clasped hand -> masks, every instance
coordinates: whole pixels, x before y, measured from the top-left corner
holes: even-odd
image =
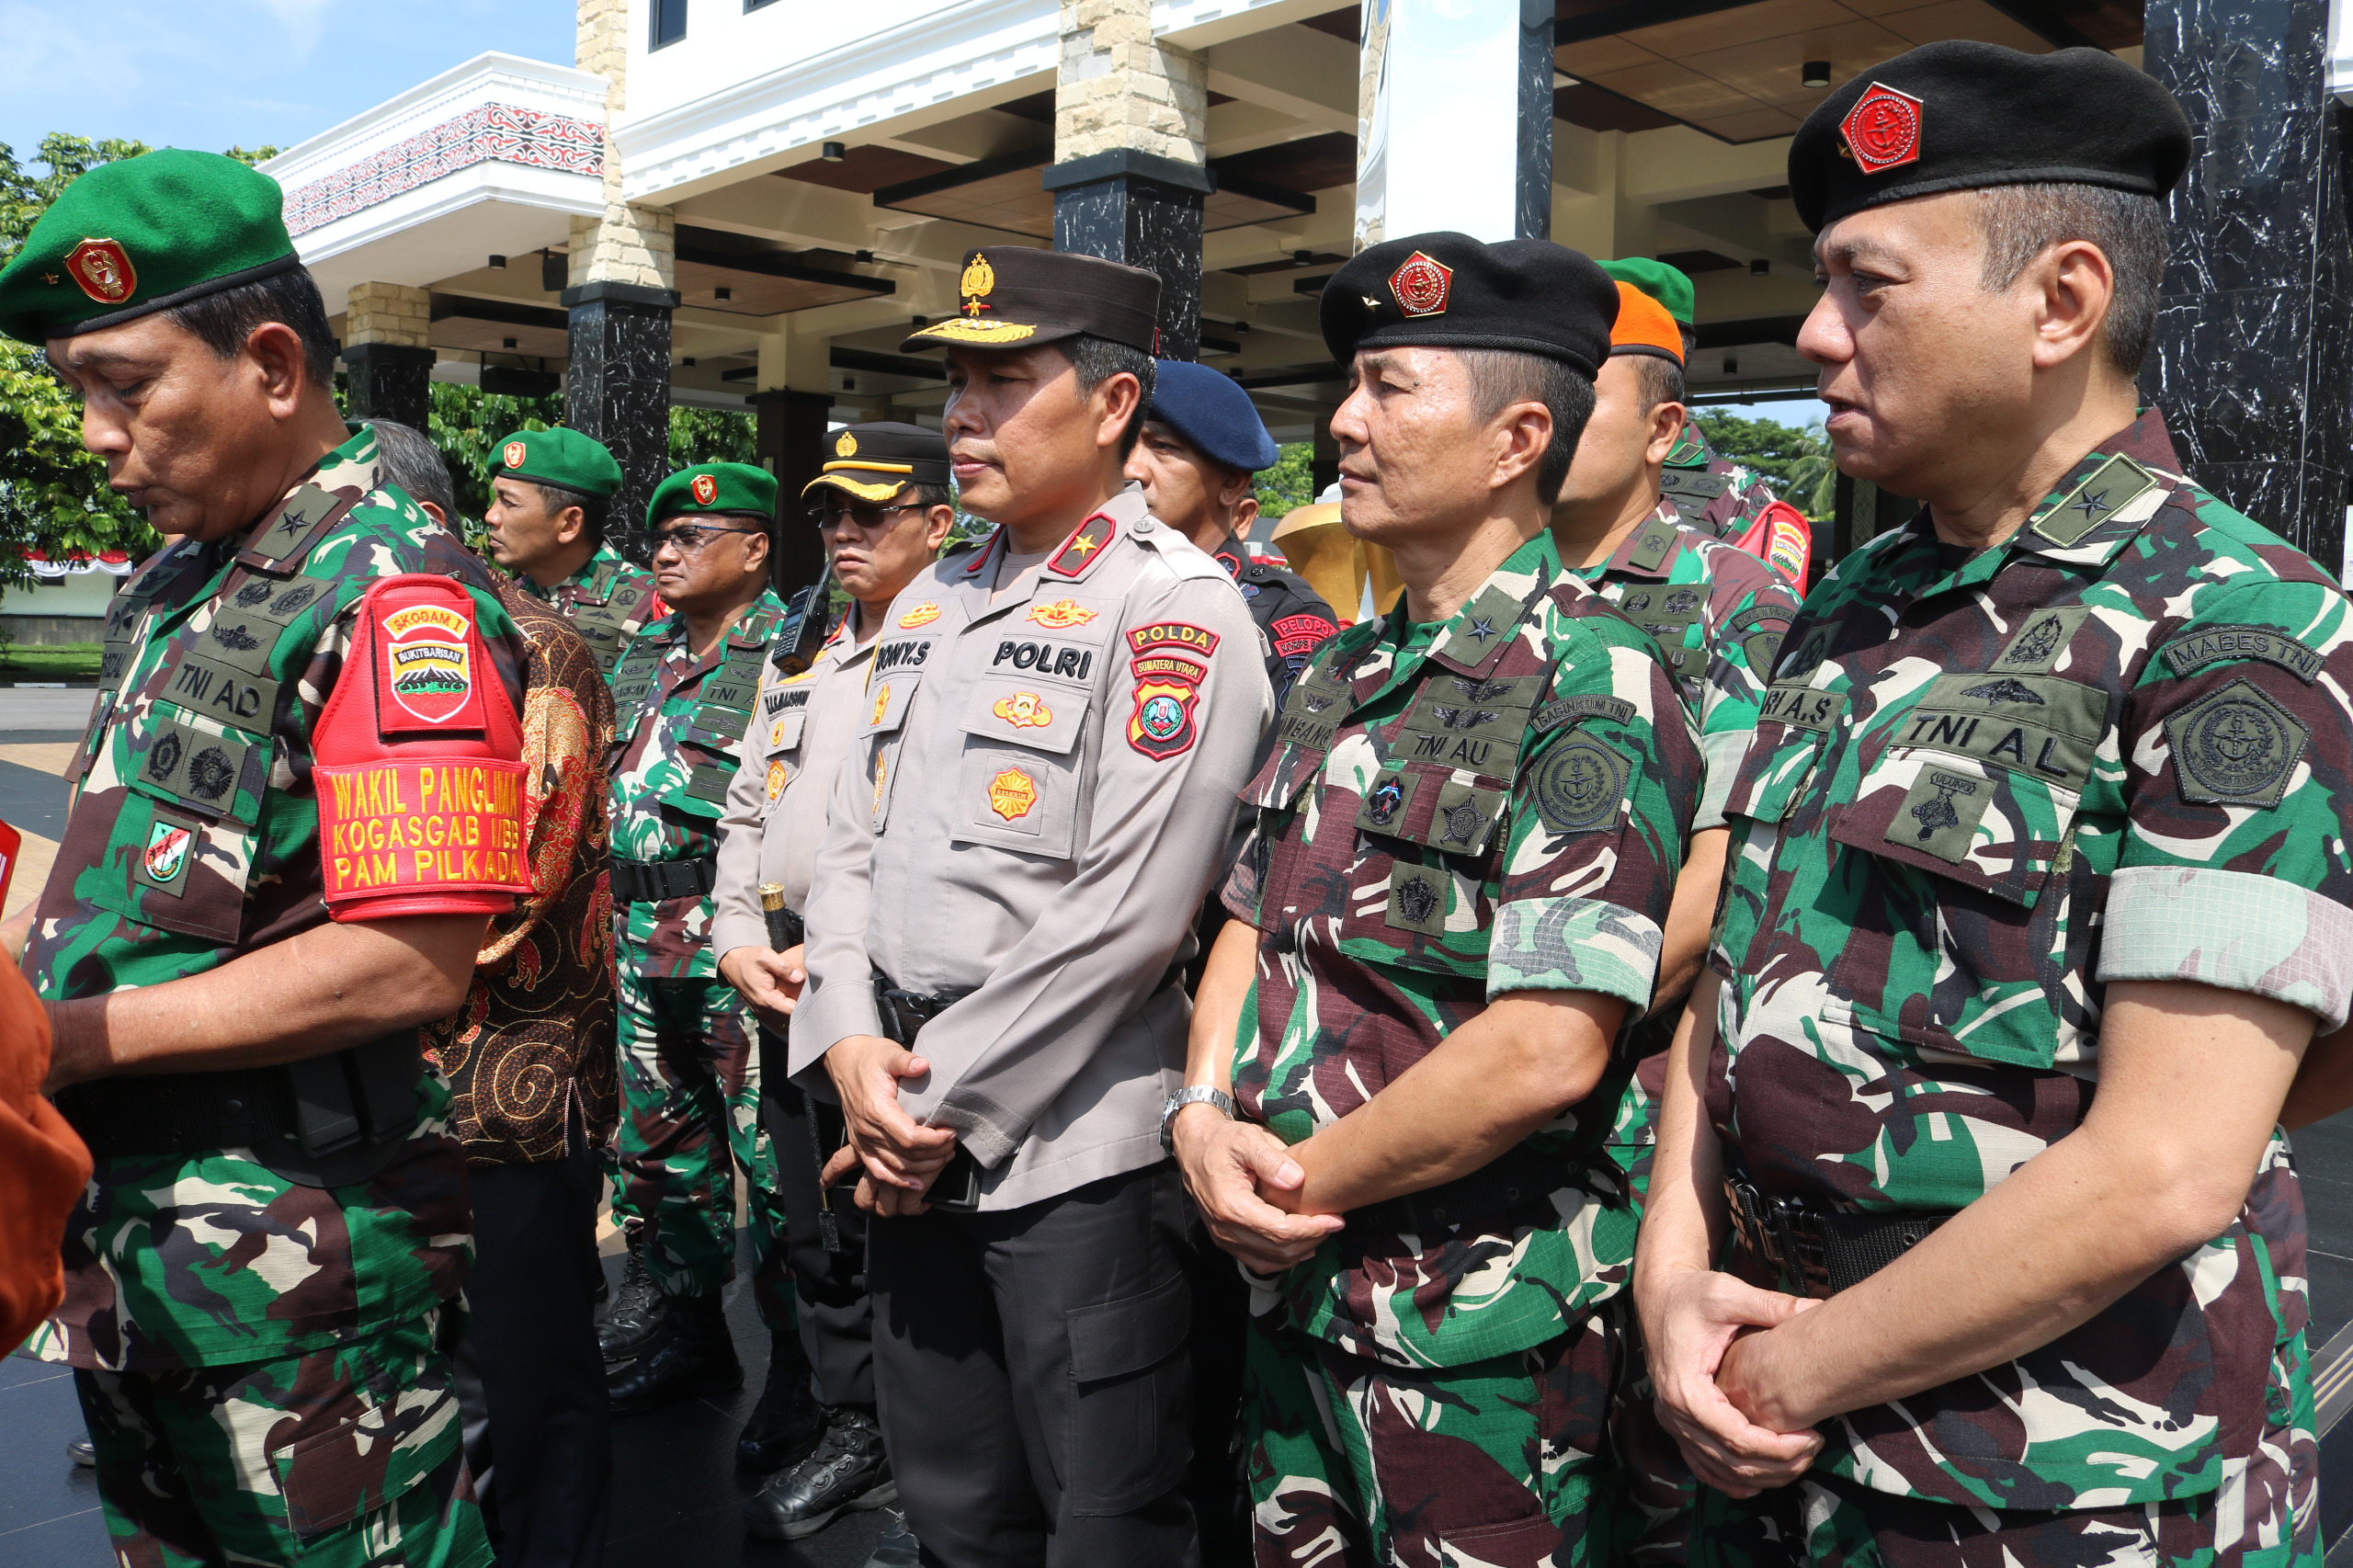
[[[801,994],[806,978],[804,946],[798,944],[781,952],[748,945],[729,949],[719,961],[721,976],[739,993],[763,1022],[775,1031],[784,1031]]]
[[[1171,1132],[1184,1179],[1216,1244],[1258,1274],[1278,1274],[1312,1256],[1324,1239],[1344,1227],[1341,1216],[1297,1211],[1306,1175],[1285,1144],[1263,1126],[1228,1119],[1205,1104],[1181,1108]]]
[[[909,1117],[897,1102],[900,1081],[926,1076],[931,1069],[925,1059],[881,1037],[853,1036],[837,1042],[823,1058],[844,1110],[847,1143],[828,1161],[820,1178],[828,1187],[862,1166],[855,1199],[859,1209],[887,1217],[926,1212],[925,1194],[956,1151],[957,1134],[953,1129],[923,1126]]]
[[[1791,1482],[1807,1470],[1824,1446],[1817,1431],[1780,1432],[1750,1418],[1756,1400],[1725,1364],[1736,1342],[1788,1322],[1818,1302],[1756,1289],[1728,1274],[1687,1267],[1644,1280],[1640,1298],[1646,1355],[1661,1418],[1699,1480],[1738,1499]]]

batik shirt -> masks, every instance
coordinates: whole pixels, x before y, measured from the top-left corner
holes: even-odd
[[[2105,985],[2118,980],[2192,981],[2306,1007],[2325,1033],[2345,1020],[2353,980],[2353,869],[2343,827],[2353,790],[2353,633],[2343,596],[2312,561],[2183,479],[2159,416],[2152,412],[2078,462],[2006,543],[1974,552],[1938,542],[1926,512],[1836,564],[1792,624],[1728,809],[1734,829],[1712,965],[1725,978],[1708,1110],[1733,1159],[1767,1189],[1866,1211],[1956,1211],[2081,1124],[2097,1091]],[[2051,1345],[1975,1376],[1824,1423],[1824,1469],[1882,1491],[1988,1507],[2107,1508],[2214,1490],[2303,1376],[2272,1377],[2273,1357],[2305,1324],[2303,1208],[2283,1139],[2275,1139],[2233,1224]]]
[[[494,672],[520,712],[524,648],[481,562],[381,472],[373,432],[361,428],[246,532],[210,545],[185,538],[162,550],[118,595],[108,618],[98,700],[73,771],[72,812],[26,948],[23,967],[44,998],[63,1001],[191,976],[326,923],[313,778],[313,730],[345,668],[358,600],[377,577],[438,572],[467,583]],[[142,1372],[273,1358],[337,1344],[427,1312],[462,1288],[472,1225],[461,1155],[448,1133],[449,1085],[428,1072],[409,1145],[367,1180],[334,1189],[298,1186],[241,1149],[104,1158],[64,1236],[67,1298],[33,1341],[43,1358]]]
[[[522,711],[526,835],[532,887],[511,913],[492,919],[464,1006],[427,1028],[427,1059],[451,1082],[454,1130],[473,1165],[547,1163],[565,1154],[574,1107],[590,1146],[602,1146],[618,1122],[612,919],[606,871],[609,852],[606,763],[613,743],[613,702],[592,648],[563,619],[510,578],[494,585],[528,646],[527,693]]]
[[[675,612],[647,627],[628,647],[611,676],[619,722],[610,775],[613,854],[643,862],[710,859],[717,855],[728,788],[737,770],[769,642],[784,617],[784,606],[772,590],[764,590],[707,653],[699,658],[690,652],[686,617]],[[625,945],[620,960],[645,978],[712,977],[717,971],[710,939],[714,901],[706,893],[654,903],[628,903],[615,908],[616,931]]]
[[[665,613],[650,572],[623,557],[609,542],[600,542],[595,553],[572,575],[551,588],[542,589],[526,576],[517,579],[529,594],[546,601],[574,626],[591,648],[600,673],[608,678],[628,643],[648,622]]]
[[[1278,716],[1278,747],[1244,795],[1256,824],[1223,896],[1233,915],[1259,927],[1256,976],[1238,1029],[1233,1083],[1242,1115],[1297,1144],[1365,1103],[1501,994],[1522,990],[1587,991],[1646,1007],[1700,771],[1695,734],[1656,645],[1562,563],[1548,532],[1520,547],[1446,623],[1414,632],[1404,609],[1343,631],[1312,659]],[[1601,1151],[1631,1063],[1618,1051],[1598,1089],[1528,1138],[1529,1150],[1558,1158],[1557,1187],[1423,1236],[1352,1223],[1277,1281],[1295,1325],[1356,1354],[1406,1366],[1458,1365],[1538,1346],[1628,1283],[1635,1230],[1622,1176]]]

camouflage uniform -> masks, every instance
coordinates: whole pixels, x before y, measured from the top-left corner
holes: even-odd
[[[548,602],[571,622],[595,653],[600,672],[609,679],[625,646],[663,609],[650,572],[623,557],[608,541],[600,541],[595,553],[568,579],[544,590],[527,577],[518,579],[529,593]]]
[[[1224,895],[1231,913],[1259,926],[1258,968],[1238,1032],[1233,1084],[1241,1113],[1295,1144],[1365,1102],[1501,994],[1525,989],[1589,991],[1646,1006],[1700,767],[1692,726],[1654,645],[1560,562],[1550,534],[1523,545],[1444,626],[1412,628],[1399,611],[1343,631],[1314,656],[1283,705],[1275,754],[1245,793],[1256,824]],[[1360,1211],[1309,1260],[1260,1285],[1245,1405],[1260,1562],[1323,1562],[1337,1530],[1358,1561],[1567,1564],[1606,1556],[1612,1479],[1602,1450],[1608,1390],[1621,1371],[1621,1296],[1631,1273],[1635,1221],[1623,1175],[1602,1150],[1631,1061],[1620,1051],[1594,1093],[1491,1166],[1526,1169],[1506,1194],[1454,1197],[1480,1176]]]
[[[785,1221],[773,1150],[761,1120],[755,1027],[745,1003],[718,975],[709,937],[715,904],[708,892],[657,902],[621,902],[616,892],[621,1109],[616,1218],[645,1228],[645,1266],[666,1296],[716,1296],[735,1271],[733,1169],[740,1165],[748,1183],[756,1298],[770,1329],[787,1332],[795,1323],[783,1246]],[[697,659],[688,649],[686,618],[675,612],[634,638],[612,676],[620,739],[610,767],[614,857],[638,862],[711,861],[768,643],[785,612],[774,591],[763,591],[709,654]]]
[[[1761,474],[1714,451],[1697,424],[1687,422],[1681,436],[1665,459],[1661,483],[1665,499],[1678,509],[1682,520],[1716,540],[1736,540],[1748,531],[1761,513],[1779,498]]]
[[[1606,598],[1658,641],[1675,666],[1683,698],[1698,719],[1705,776],[1692,832],[1724,826],[1722,803],[1751,738],[1771,666],[1798,600],[1780,576],[1757,558],[1680,520],[1675,501],[1664,498],[1653,517],[1632,531],[1606,562],[1579,571]],[[1682,1561],[1697,1485],[1652,1408],[1651,1386],[1638,1361],[1633,1374],[1621,1381],[1611,1423],[1627,1482],[1619,1527],[1629,1534],[1622,1551],[1646,1562]],[[1643,1053],[1621,1099],[1608,1153],[1628,1174],[1638,1215],[1646,1191],[1668,1044],[1677,1010],[1643,1019],[1639,1045]]]
[[[64,1237],[67,1298],[32,1342],[42,1358],[72,1363],[98,1454],[100,1491],[116,1551],[130,1564],[180,1562],[223,1551],[244,1562],[483,1563],[489,1551],[463,1467],[445,1346],[468,1268],[470,1221],[462,1153],[449,1135],[449,1086],[430,1071],[420,1080],[420,1119],[392,1158],[367,1178],[334,1187],[297,1184],[244,1148],[103,1158]],[[520,711],[524,648],[479,562],[379,472],[373,435],[362,429],[242,537],[210,545],[184,539],[163,550],[119,594],[108,617],[99,698],[73,771],[74,805],[22,960],[44,998],[65,1000],[188,977],[324,923],[313,734],[353,642],[353,609],[373,579],[396,573],[442,573],[468,583],[495,674]],[[103,1080],[60,1095],[69,1119],[108,1087]]]
[[[1735,837],[1711,965],[1726,979],[1707,1108],[1728,1158],[1766,1191],[1860,1212],[1951,1213],[2081,1124],[2097,1089],[2104,984],[2118,980],[2193,981],[2303,1006],[2334,1029],[2353,987],[2353,877],[2341,826],[2353,776],[2353,631],[2341,594],[2313,562],[2184,480],[2160,417],[2152,412],[2081,460],[2005,545],[1972,553],[1938,542],[1925,513],[1836,565],[1792,625],[1728,808]],[[1823,1423],[1828,1446],[1805,1482],[1754,1506],[1816,1560],[2039,1562],[2106,1559],[2120,1546],[2176,1560],[2283,1563],[2313,1555],[2315,1522],[2302,1202],[2285,1139],[2275,1138],[2232,1225],[2052,1344],[1975,1376]]]

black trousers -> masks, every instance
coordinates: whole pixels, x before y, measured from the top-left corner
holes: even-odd
[[[816,1398],[825,1405],[874,1405],[873,1308],[869,1288],[866,1221],[847,1188],[825,1194],[819,1189],[822,1164],[844,1141],[839,1109],[814,1100],[785,1080],[781,1050],[775,1051],[776,1072],[768,1072],[771,1034],[763,1029],[763,1111],[777,1159],[780,1195],[787,1216],[789,1261],[798,1305],[799,1331],[813,1369]],[[813,1105],[818,1122],[813,1137],[808,1116]]]
[[[1187,1343],[1190,1312],[1185,1199],[1175,1165],[1165,1162],[1009,1211],[874,1219],[868,1242],[876,1305],[876,1373],[882,1424],[904,1508],[928,1563],[949,1568],[1173,1567],[1196,1561],[1194,1514],[1180,1487],[1190,1453]]]
[[[594,1233],[600,1173],[575,1130],[572,1151],[562,1161],[470,1170],[477,1255],[467,1297],[471,1312],[467,1340],[459,1351],[459,1390],[466,1425],[468,1460],[497,1544],[500,1568],[592,1568],[602,1562],[608,1519],[611,1463],[606,1374],[595,1331],[593,1291],[601,1276]]]

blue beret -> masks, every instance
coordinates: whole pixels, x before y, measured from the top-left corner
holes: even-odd
[[[1204,455],[1229,467],[1253,472],[1274,466],[1279,452],[1245,392],[1226,374],[1195,362],[1163,360],[1157,363],[1155,385],[1146,417],[1167,424]]]

